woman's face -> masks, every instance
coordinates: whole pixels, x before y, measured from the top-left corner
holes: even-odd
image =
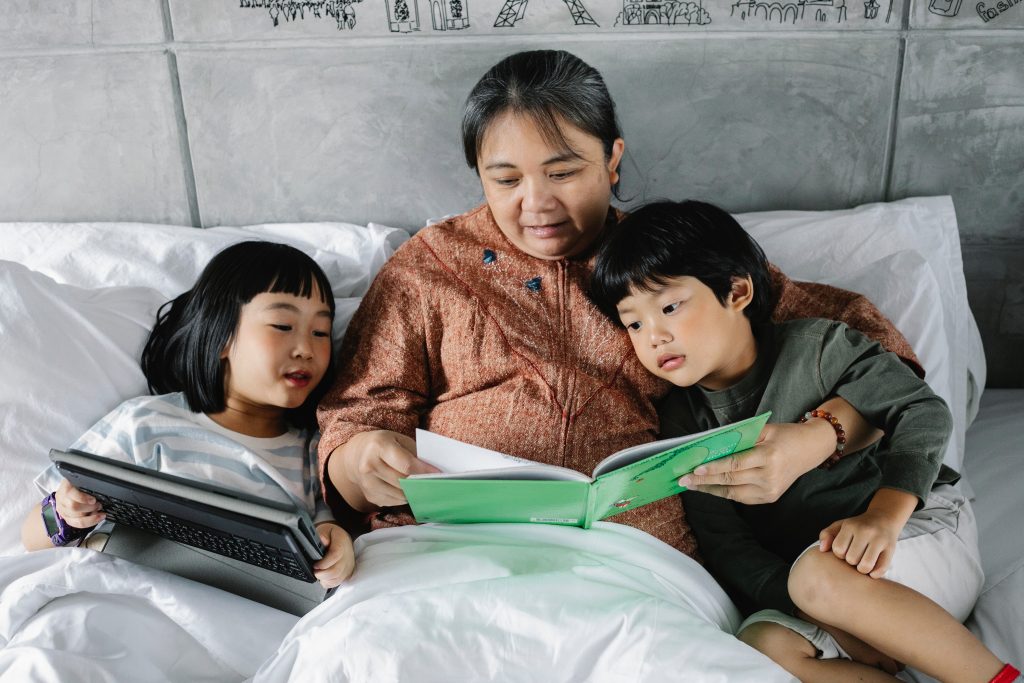
[[[546,140],[534,122],[527,117],[504,113],[490,125],[484,135],[478,160],[478,168],[486,200],[500,229],[509,241],[526,254],[546,260],[556,260],[584,252],[599,235],[606,219],[613,185],[618,179],[617,169],[624,149],[623,139],[615,140],[610,158],[606,158],[602,141],[567,123],[560,126],[569,148],[561,149]]]

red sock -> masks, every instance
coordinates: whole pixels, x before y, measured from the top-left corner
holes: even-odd
[[[989,683],[1013,683],[1020,676],[1020,672],[1010,664],[1006,664],[1001,670]]]

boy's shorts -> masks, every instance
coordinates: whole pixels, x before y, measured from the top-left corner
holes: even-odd
[[[948,611],[959,621],[964,621],[970,613],[980,593],[984,580],[978,552],[976,524],[972,508],[966,498],[953,486],[941,485],[933,489],[922,508],[912,515],[901,532],[894,558],[884,578],[909,587],[926,596]],[[814,645],[820,659],[850,658],[829,633],[810,623],[777,610],[763,610],[748,617],[741,625],[739,631],[757,622],[777,623],[798,633]],[[817,551],[819,546],[816,542],[803,552]]]

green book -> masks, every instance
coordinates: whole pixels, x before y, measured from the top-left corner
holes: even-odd
[[[567,468],[538,463],[470,445],[429,432],[417,429],[417,457],[441,469],[441,473],[410,476],[399,481],[418,522],[470,523],[487,522],[528,522],[589,527],[595,522],[685,491],[676,481],[700,465],[753,447],[771,414],[767,412],[748,419],[696,434],[639,445],[614,453],[596,466],[591,477]]]

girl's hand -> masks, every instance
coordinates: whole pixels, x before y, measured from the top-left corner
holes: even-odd
[[[835,522],[819,534],[821,552],[831,551],[837,557],[844,560],[863,574],[868,574],[873,578],[882,578],[891,564],[900,532],[914,510],[918,500],[915,495],[895,489],[881,488],[874,494],[866,512],[861,515]]]
[[[68,480],[64,479],[60,484],[55,494],[56,509],[61,518],[70,526],[85,529],[93,527],[106,518],[98,501],[93,497],[72,486]]]
[[[314,573],[319,582],[326,588],[333,588],[345,580],[353,573],[355,564],[353,543],[350,536],[344,529],[332,522],[324,522],[317,525],[317,530],[321,540],[327,549],[323,558],[313,565]]]
[[[333,474],[334,459],[338,459],[342,465],[343,473],[347,480],[357,487],[366,501],[377,506],[393,506],[406,504],[406,498],[399,485],[398,480],[412,474],[439,472],[436,468],[416,458],[416,441],[402,434],[385,429],[358,434],[334,452],[329,463],[329,472]],[[345,495],[344,487],[335,482],[335,486]]]
[[[812,420],[804,424],[777,423],[765,426],[755,446],[748,451],[719,459],[700,466],[691,474],[680,478],[679,484],[693,490],[707,493],[750,505],[775,502],[786,492],[796,479],[824,461],[835,448],[835,432],[825,420]]]

